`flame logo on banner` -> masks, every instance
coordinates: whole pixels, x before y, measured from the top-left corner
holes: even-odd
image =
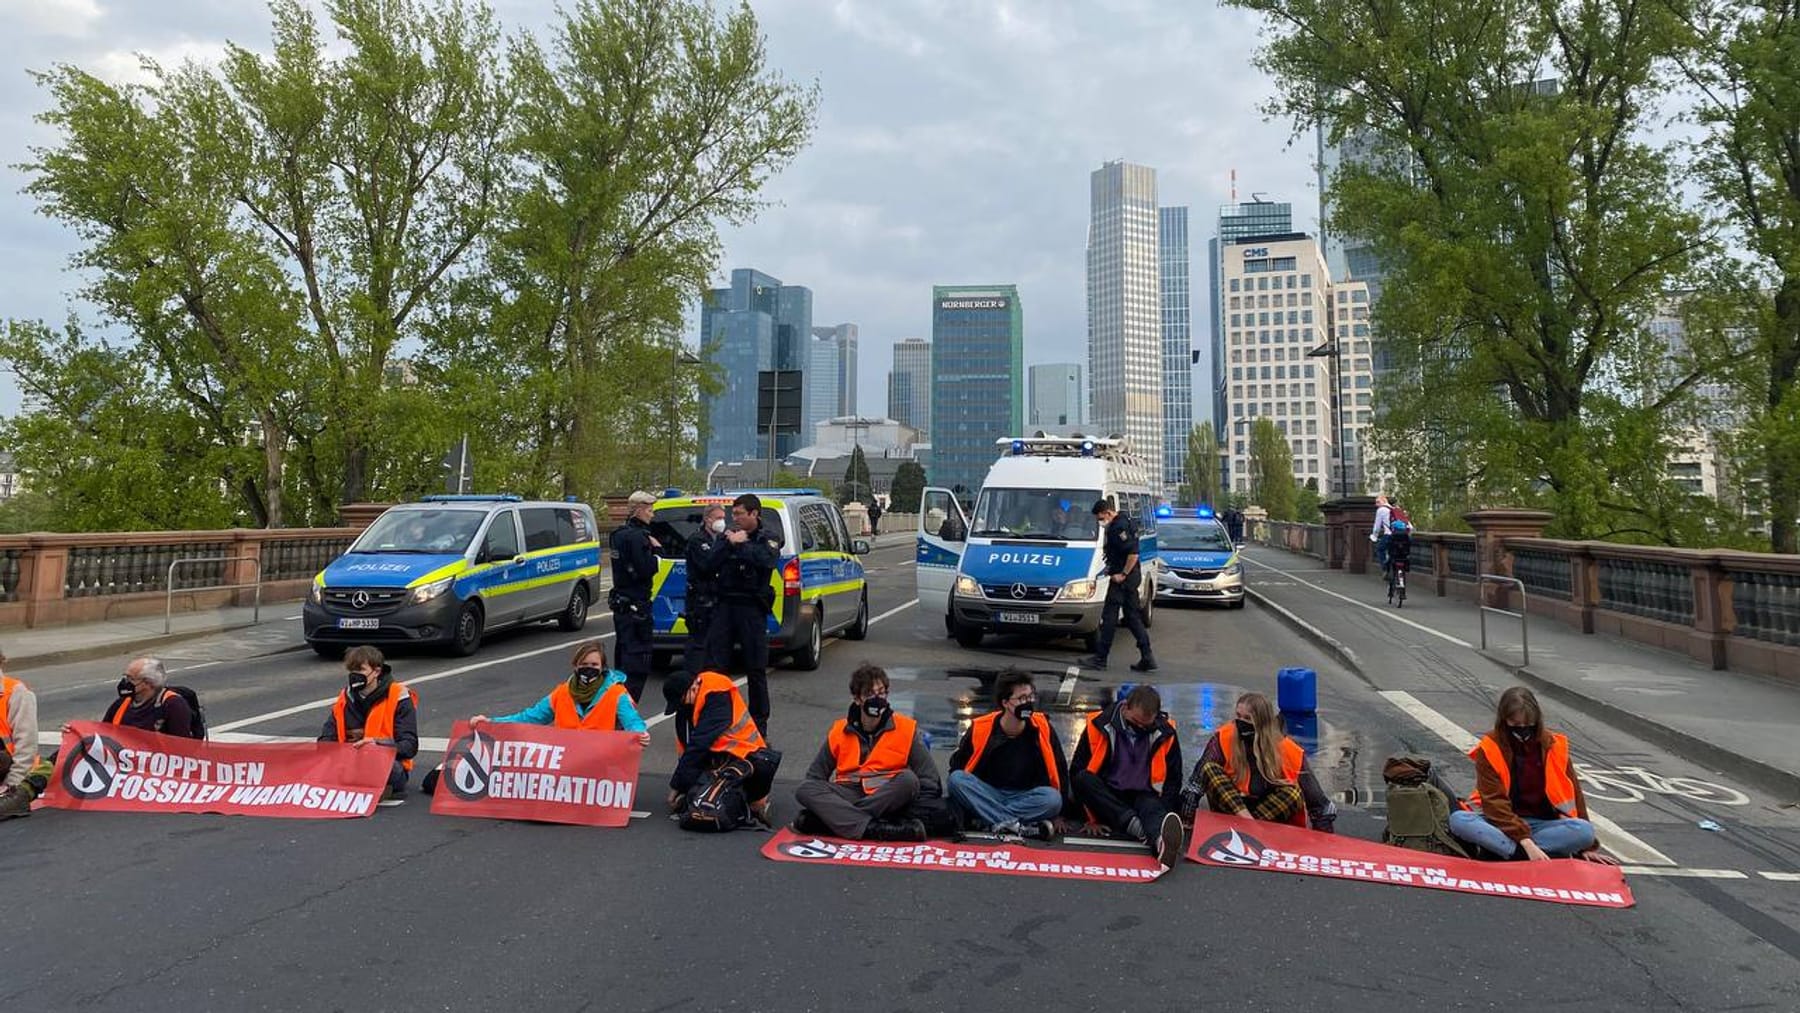
[[[452,744],[444,763],[443,783],[454,796],[465,801],[477,801],[486,797],[489,784],[492,753],[490,746],[491,740],[476,731]]]
[[[1226,834],[1216,834],[1201,847],[1201,852],[1208,860],[1221,864],[1242,866],[1259,864],[1263,845],[1253,837],[1244,837],[1235,829]]]
[[[110,794],[117,776],[119,745],[114,741],[96,734],[79,740],[76,753],[65,767],[62,782],[64,788],[72,797],[85,800],[104,798]]]
[[[793,841],[784,843],[779,846],[783,852],[796,858],[815,860],[830,859],[836,855],[837,849],[831,844],[816,838],[804,841]]]

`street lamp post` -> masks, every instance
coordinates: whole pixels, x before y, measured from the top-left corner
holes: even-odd
[[[665,406],[668,431],[666,439],[667,445],[667,463],[664,488],[673,488],[673,473],[675,469],[676,426],[675,407],[676,393],[680,380],[682,367],[699,365],[701,360],[690,353],[677,342],[673,346],[673,367],[668,387]]]
[[[1333,419],[1333,444],[1337,465],[1337,497],[1341,498],[1348,495],[1345,455],[1342,396],[1341,340],[1328,339],[1322,344],[1306,352],[1307,358],[1328,358],[1328,381],[1331,387],[1331,407]]]

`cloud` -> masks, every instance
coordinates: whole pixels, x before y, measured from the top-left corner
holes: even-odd
[[[9,30],[51,36],[87,37],[103,19],[103,11],[96,0],[0,0],[0,22],[9,26]]]

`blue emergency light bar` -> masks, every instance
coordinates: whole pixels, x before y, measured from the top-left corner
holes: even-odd
[[[1171,506],[1164,504],[1155,508],[1155,516],[1159,518],[1169,518],[1174,515],[1174,511]]]
[[[1196,516],[1201,519],[1211,519],[1215,516],[1212,508],[1205,506],[1201,506],[1196,509]]]
[[[516,494],[502,494],[438,494],[422,496],[420,501],[437,503],[452,502],[522,502],[522,497]]]

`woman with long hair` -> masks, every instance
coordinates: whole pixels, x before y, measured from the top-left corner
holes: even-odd
[[[1494,726],[1469,754],[1476,767],[1476,792],[1468,801],[1480,809],[1451,812],[1449,828],[1453,836],[1503,860],[1523,857],[1536,862],[1554,857],[1578,857],[1604,864],[1618,863],[1600,851],[1566,736],[1545,729],[1541,707],[1531,689],[1516,685],[1503,692],[1497,705]]]
[[[1251,692],[1241,696],[1236,703],[1235,720],[1221,728],[1210,738],[1183,791],[1183,815],[1190,819],[1203,797],[1213,812],[1304,826],[1332,833],[1337,811],[1308,766],[1303,749],[1287,735],[1274,704],[1263,694]]]

